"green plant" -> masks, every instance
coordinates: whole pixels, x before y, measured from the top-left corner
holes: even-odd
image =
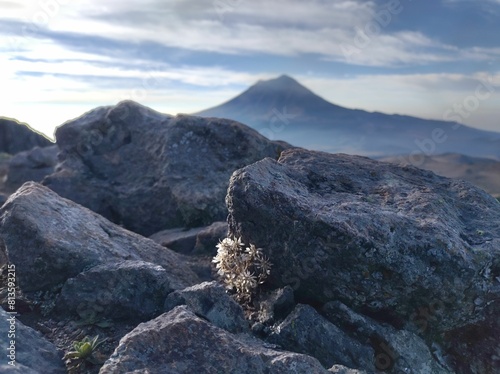
[[[84,361],[82,360],[88,360],[93,363],[92,356],[96,350],[98,346],[102,344],[106,339],[100,341],[98,340],[99,336],[98,335],[93,338],[87,336],[80,341],[73,342],[74,351],[67,352],[64,358],[67,359]]]
[[[270,274],[271,264],[269,260],[263,255],[262,248],[258,248],[253,244],[245,248],[245,244],[241,242],[241,238],[224,238],[217,246],[217,253],[212,262],[216,264],[217,273],[221,278],[227,289],[234,291],[236,300],[242,303],[249,303],[259,284],[263,284],[265,280]]]

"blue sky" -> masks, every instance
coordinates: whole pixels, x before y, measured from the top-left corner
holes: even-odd
[[[124,99],[131,99],[169,114],[195,112],[225,102],[258,80],[288,74],[328,100],[347,107],[441,119],[459,106],[468,108],[460,117],[462,122],[479,128],[500,131],[500,0],[391,0],[387,1],[321,0],[118,0],[99,1],[95,0],[52,0],[20,1],[0,0],[0,74],[2,85],[1,115],[16,118],[49,135],[56,126],[97,106],[114,104]],[[477,90],[480,85],[489,88],[478,97]]]

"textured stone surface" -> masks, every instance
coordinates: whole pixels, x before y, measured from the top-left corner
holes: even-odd
[[[413,333],[405,330],[398,330],[389,325],[378,323],[372,319],[356,313],[340,302],[334,301],[326,304],[322,310],[325,317],[352,339],[363,345],[368,346],[374,354],[370,357],[371,361],[370,367],[362,367],[369,372],[374,368],[378,371],[386,371],[394,373],[432,374],[447,374],[451,373],[446,362],[441,363],[436,360],[424,340]],[[434,345],[436,353],[438,347]]]
[[[293,290],[290,286],[286,286],[286,287],[274,290],[272,292],[261,297],[259,301],[259,309],[257,319],[259,322],[267,325],[275,323],[277,321],[282,320],[294,309],[295,305]]]
[[[165,373],[201,373],[217,373],[288,374],[292,373],[325,374],[329,373],[317,360],[309,356],[266,348],[262,342],[245,335],[234,335],[209,323],[198,317],[185,306],[180,306],[167,313],[163,314],[155,319],[141,324],[123,338],[113,354],[101,369],[100,373],[125,373],[136,372],[156,374]]]
[[[175,290],[178,279],[172,279],[171,275],[161,266],[142,261],[122,261],[115,263],[99,265],[79,274],[74,278],[68,279],[61,290],[61,294],[57,301],[58,308],[62,311],[69,311],[77,314],[82,318],[106,319],[136,321],[145,321],[155,317],[163,311],[164,300],[170,292]]]
[[[12,155],[24,151],[29,150],[36,146],[43,147],[53,145],[53,143],[42,135],[33,130],[27,125],[19,122],[15,120],[3,117],[0,117],[0,152],[4,152]]]
[[[5,185],[10,191],[14,191],[27,181],[41,182],[44,177],[54,172],[54,168],[57,163],[57,155],[59,150],[56,144],[52,146],[42,148],[36,147],[28,151],[21,152],[13,156],[8,163],[8,168]]]
[[[357,311],[382,316],[397,326],[411,325],[414,311],[437,300],[441,301],[444,317],[433,323],[432,333],[444,332],[483,319],[485,305],[498,302],[500,293],[500,204],[495,199],[466,182],[452,180],[412,167],[402,167],[361,157],[292,149],[283,152],[278,161],[268,158],[236,171],[231,178],[226,200],[229,211],[230,234],[261,247],[274,265],[267,283],[272,287],[281,287],[288,284],[294,288],[297,301],[304,303],[322,303],[338,299]]]
[[[114,106],[97,108],[58,128],[56,132],[57,143],[61,150],[61,163],[58,171],[46,179],[44,183],[59,194],[83,205],[128,229],[146,236],[167,228],[202,226],[226,219],[227,213],[224,201],[230,175],[235,170],[268,156],[276,158],[284,147],[282,143],[272,142],[246,126],[234,121],[221,119],[212,119],[183,115],[174,117],[159,113],[131,101],[125,101]]]
[[[457,374],[479,373],[500,373],[500,306],[496,304],[496,308],[491,308],[488,312],[485,320],[476,324],[457,329],[446,334],[444,339],[446,346],[445,353],[452,364],[454,369]]]
[[[269,337],[269,341],[276,344],[287,350],[298,352],[310,355],[316,358],[326,367],[330,367],[335,364],[341,364],[354,369],[364,369],[371,372],[375,371],[374,350],[370,347],[365,345],[347,335],[346,333],[327,320],[315,311],[311,306],[299,304],[285,320],[275,328],[275,332]]]
[[[149,240],[122,228],[89,210],[71,201],[62,198],[49,189],[36,183],[28,182],[12,195],[0,211],[0,234],[3,244],[0,249],[10,262],[15,264],[18,274],[18,285],[24,291],[46,290],[67,280],[96,265],[124,260],[141,260],[162,266],[168,273],[171,280],[170,288],[183,288],[198,282],[198,278],[185,264],[180,255]]]
[[[205,282],[182,290],[178,290],[168,295],[165,301],[164,311],[169,311],[179,305],[187,305],[196,315],[204,317],[214,325],[233,333],[248,332],[248,322],[245,317],[242,307],[226,292],[223,286],[216,282]]]
[[[24,325],[18,320],[15,321],[14,330],[12,330],[10,320],[12,316],[0,308],[0,347],[2,353],[0,361],[0,373],[29,374],[49,373],[58,374],[68,373],[62,361],[62,352],[57,349],[55,345],[46,340],[40,333]],[[11,348],[11,341],[14,341],[15,358],[14,356],[15,366],[7,364],[13,358],[9,358]],[[15,332],[15,337],[8,337],[11,332]]]

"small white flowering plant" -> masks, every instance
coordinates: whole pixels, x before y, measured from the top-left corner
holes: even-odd
[[[216,265],[217,273],[228,290],[233,291],[237,301],[244,304],[249,304],[259,284],[263,284],[266,278],[270,275],[271,263],[262,253],[262,248],[258,248],[252,243],[247,248],[240,238],[224,238],[217,246],[217,254],[212,261]]]

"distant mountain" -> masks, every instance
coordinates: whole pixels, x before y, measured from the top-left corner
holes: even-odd
[[[258,82],[236,97],[221,105],[196,113],[196,115],[207,117],[221,117],[233,119],[253,127],[269,138],[284,140],[298,146],[324,151],[366,155],[392,155],[422,152],[430,155],[451,152],[481,157],[500,159],[500,133],[479,130],[455,123],[435,120],[427,120],[410,116],[386,114],[346,108],[328,102],[305,87],[289,76],[283,75],[274,79]]]
[[[51,141],[39,133],[33,130],[27,125],[18,121],[4,117],[0,117],[0,153],[14,154],[32,149],[36,146],[43,147],[54,145]]]

